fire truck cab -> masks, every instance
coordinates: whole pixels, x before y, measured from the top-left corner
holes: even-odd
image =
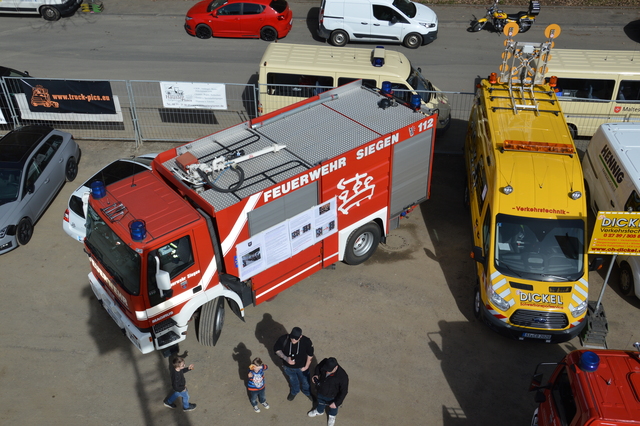
[[[549,41],[545,43],[515,42],[508,33],[515,28],[509,24],[504,30],[508,37],[500,76],[494,74],[479,84],[470,117],[464,151],[467,175],[466,201],[470,208],[474,240],[473,257],[476,261],[477,282],[474,297],[474,314],[496,331],[515,339],[535,339],[550,342],[562,342],[577,336],[585,325],[584,320],[588,305],[588,276],[585,244],[587,214],[580,161],[552,86],[544,85],[543,74],[531,65],[535,60],[548,58],[556,25],[547,28]]]
[[[558,363],[541,363],[537,367],[529,389],[536,392],[535,400],[539,405],[535,410],[532,420],[532,426],[605,426],[640,425],[640,353],[631,351],[611,350],[577,350],[568,354]],[[538,371],[555,367],[547,383],[542,385],[543,374]]]
[[[274,112],[159,154],[152,163],[152,169],[105,187],[99,182],[93,183],[87,214],[85,246],[91,262],[90,284],[98,300],[142,353],[166,349],[185,339],[190,319],[194,319],[198,339],[203,345],[215,346],[223,326],[225,299],[232,311],[242,318],[245,306],[262,303],[316,272],[341,260],[354,266],[367,260],[387,234],[398,226],[403,213],[428,198],[437,115],[422,110],[419,97],[411,106],[387,93],[362,86],[359,80]]]

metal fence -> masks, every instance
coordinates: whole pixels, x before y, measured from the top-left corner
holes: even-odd
[[[153,141],[187,142],[235,125],[257,116],[260,112],[268,112],[297,102],[326,90],[331,87],[279,85],[224,84],[227,109],[194,109],[168,108],[164,107],[161,81],[142,81],[108,80],[117,107],[118,121],[100,121],[85,114],[64,115],[64,120],[50,118],[56,114],[45,114],[40,116],[29,111],[28,98],[21,80],[30,81],[19,77],[3,77],[0,81],[0,110],[7,123],[0,125],[0,135],[20,126],[32,124],[46,124],[72,133],[76,139],[115,141],[124,140],[136,142],[136,146]],[[598,126],[604,122],[640,122],[640,101],[609,101],[590,102],[586,100],[560,99],[562,108],[571,127],[572,120],[582,129],[577,136],[590,137]],[[447,146],[452,153],[461,149],[473,100],[473,93],[457,92],[417,92],[425,99],[438,98],[450,107],[451,123],[449,130],[438,135],[440,149]],[[403,97],[405,91],[397,90],[396,96]]]

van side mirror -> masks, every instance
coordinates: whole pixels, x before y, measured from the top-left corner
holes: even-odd
[[[471,255],[471,257],[479,263],[483,263],[485,262],[485,258],[482,253],[482,249],[478,246],[474,246]]]
[[[398,22],[398,18],[395,16],[393,16],[390,21],[392,25],[393,24],[396,24]]]
[[[602,266],[604,262],[604,258],[600,257],[596,257],[590,264],[589,267],[589,271],[592,271],[599,270]]]

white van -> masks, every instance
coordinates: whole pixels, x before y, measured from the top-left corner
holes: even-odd
[[[267,48],[260,62],[259,77],[259,90],[260,114],[266,114],[316,95],[325,90],[357,80],[363,79],[363,86],[381,88],[384,81],[390,82],[395,96],[409,103],[416,90],[421,97],[422,103],[432,110],[438,109],[438,131],[442,132],[450,126],[451,109],[446,96],[422,75],[420,68],[414,68],[408,58],[402,53],[378,47],[374,49],[340,48],[325,46],[278,43],[271,43]]]
[[[601,124],[619,122],[640,122],[640,53],[636,51],[565,49],[553,49],[546,76],[557,76],[556,92],[568,125],[574,138],[578,136],[591,137]]]
[[[42,16],[45,20],[52,21],[56,21],[62,16],[66,16],[74,14],[81,5],[83,0],[0,0],[0,13],[23,14],[36,14]]]
[[[628,123],[610,123],[601,125],[591,139],[582,162],[583,174],[587,185],[588,203],[596,215],[598,211],[640,211],[640,124]],[[620,290],[625,296],[634,292],[636,296],[640,297],[640,256],[627,256],[619,255],[616,259],[620,269]]]
[[[435,12],[427,6],[407,0],[322,0],[319,16],[319,24],[318,33],[320,37],[328,39],[330,43],[336,46],[343,46],[350,41],[397,43],[402,43],[408,48],[416,48],[434,41],[437,37],[438,27],[438,21]]]

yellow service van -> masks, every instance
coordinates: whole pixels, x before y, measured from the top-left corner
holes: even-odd
[[[567,341],[579,334],[585,325],[589,289],[586,247],[587,213],[581,164],[573,141],[553,89],[544,83],[544,75],[537,74],[531,61],[549,49],[552,44],[516,43],[509,38],[500,77],[495,73],[480,82],[470,116],[464,150],[467,179],[465,198],[470,208],[474,241],[473,256],[476,261],[477,277],[474,298],[474,314],[496,331],[516,339],[535,339],[551,342]]]
[[[613,50],[593,50],[553,49],[548,65],[547,76],[554,76],[558,78],[556,92],[573,137],[578,136],[591,137],[602,123],[633,122],[640,123],[640,52]]]
[[[271,43],[267,48],[260,62],[259,77],[259,90],[260,114],[266,114],[320,93],[325,90],[357,80],[362,79],[365,86],[381,88],[384,81],[389,81],[396,95],[410,103],[412,94],[419,93],[423,104],[433,110],[438,110],[438,119],[437,130],[442,131],[449,127],[451,110],[448,100],[432,83],[423,76],[420,68],[414,68],[409,60],[404,54],[379,47],[372,49],[320,46],[279,43]]]

